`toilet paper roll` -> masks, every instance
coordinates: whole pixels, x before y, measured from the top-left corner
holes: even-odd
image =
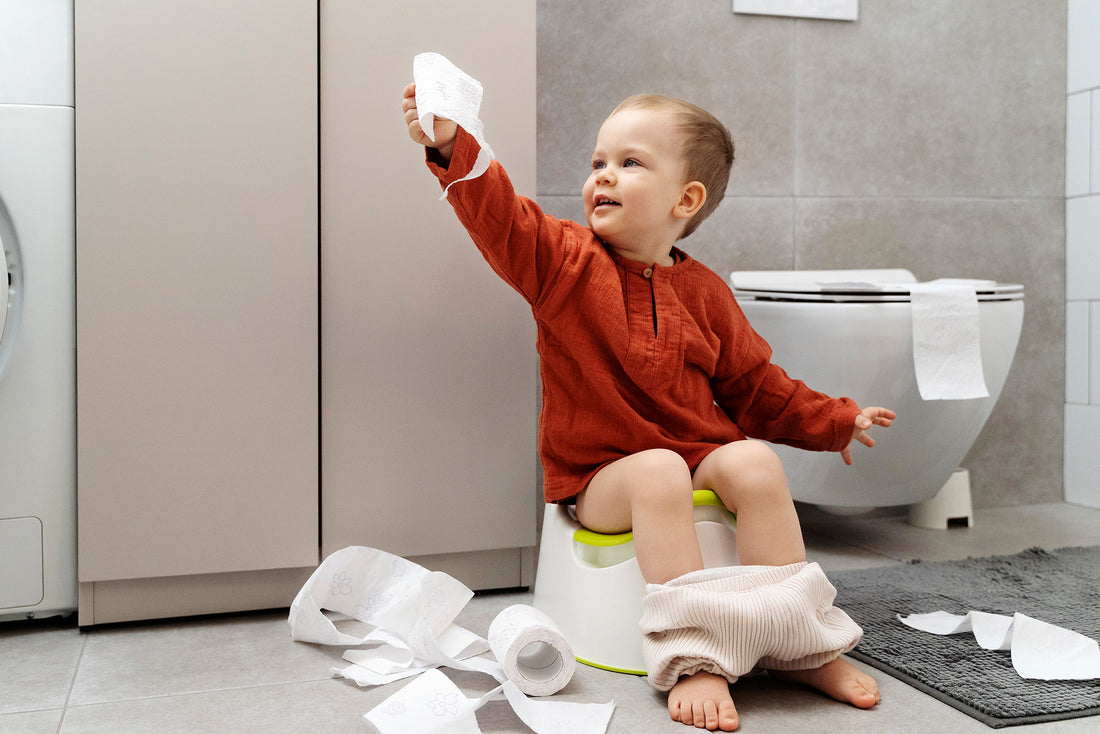
[[[413,62],[413,74],[416,87],[415,95],[420,124],[425,134],[434,141],[434,122],[436,117],[452,120],[473,136],[480,146],[480,151],[473,167],[467,175],[449,184],[440,198],[444,198],[450,187],[458,182],[478,177],[486,171],[494,154],[485,139],[484,126],[478,115],[484,89],[480,82],[460,69],[445,57],[437,53],[427,52],[415,56]]]
[[[530,606],[518,604],[504,609],[491,623],[488,634],[490,649],[502,666],[505,676],[525,694],[533,696],[547,696],[558,692],[568,684],[574,673],[576,662],[571,646],[551,619],[540,611]]]
[[[916,380],[921,397],[926,400],[970,399],[988,397],[989,392],[985,384],[981,356],[980,321],[976,287],[990,282],[960,279],[940,279],[934,281],[909,285],[912,314],[912,339]]]

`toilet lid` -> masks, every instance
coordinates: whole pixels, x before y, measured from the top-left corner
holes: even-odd
[[[919,281],[910,271],[901,269],[875,269],[869,270],[773,271],[738,271],[730,274],[734,293],[740,298],[752,298],[758,300],[850,303],[885,302],[906,302],[910,300],[910,288]],[[1023,299],[1023,285],[1001,283],[991,280],[971,280],[980,301],[1019,300]]]

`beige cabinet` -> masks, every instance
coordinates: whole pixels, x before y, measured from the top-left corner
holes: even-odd
[[[484,264],[423,165],[423,151],[407,141],[399,101],[417,52],[440,51],[486,83],[483,113],[490,141],[522,192],[535,192],[535,1],[502,0],[433,4],[414,20],[405,0],[81,0],[76,7],[77,359],[80,624],[285,606],[323,554],[351,544],[376,546],[452,573],[476,589],[531,584],[537,496],[535,335],[529,308]]]
[[[424,163],[424,150],[409,141],[400,110],[402,89],[412,78],[412,57],[423,51],[440,52],[485,84],[481,113],[488,139],[521,193],[535,194],[535,0],[475,0],[417,5],[401,0],[321,0],[322,377],[322,545],[325,553],[353,544],[379,547],[451,573],[475,589],[531,584],[537,496],[535,329],[529,306],[490,270],[457,220]]]
[[[318,285],[317,14],[314,0],[80,0],[75,11],[77,236],[78,476],[80,623],[286,605],[286,592],[318,558]]]

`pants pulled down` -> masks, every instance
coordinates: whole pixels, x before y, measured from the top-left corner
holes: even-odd
[[[847,614],[832,605],[837,593],[818,564],[802,562],[783,566],[756,566],[715,568],[692,572],[663,584],[648,584],[640,625],[644,634],[643,652],[651,685],[661,690],[669,690],[681,677],[704,670],[724,677],[732,683],[758,668],[778,670],[816,669],[855,647],[862,636],[862,630]]]

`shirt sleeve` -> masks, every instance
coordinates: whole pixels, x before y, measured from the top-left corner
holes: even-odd
[[[730,307],[726,310],[731,316],[721,362],[721,373],[715,377],[713,385],[717,403],[747,436],[804,449],[826,451],[840,451],[851,441],[859,408],[849,397],[835,398],[810,388],[801,381],[790,377],[782,368],[771,362],[771,347],[753,329],[731,293],[728,297]]]
[[[460,127],[449,167],[443,168],[432,156],[433,151],[428,149],[427,165],[444,189],[453,182],[446,195],[461,223],[493,270],[534,306],[538,304],[548,286],[560,271],[564,260],[566,223],[546,215],[534,201],[516,194],[504,169],[497,160],[492,161],[488,170],[476,179],[461,180],[471,169],[480,149],[475,139]]]

